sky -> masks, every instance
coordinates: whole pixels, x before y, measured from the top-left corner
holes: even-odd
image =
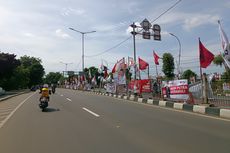
[[[65,70],[65,63],[69,63],[67,67],[67,71],[80,71],[82,68],[82,35],[69,29],[70,27],[82,32],[93,31],[97,32],[85,34],[85,67],[95,66],[99,67],[102,62],[111,70],[115,63],[123,57],[133,57],[133,40],[130,33],[130,25],[134,22],[138,24],[142,22],[145,18],[152,22],[161,26],[162,41],[144,40],[141,36],[137,36],[136,41],[136,55],[150,63],[150,75],[156,75],[155,67],[152,54],[153,50],[160,56],[167,52],[173,55],[176,63],[178,63],[179,45],[175,37],[168,34],[172,33],[178,37],[182,46],[180,68],[184,71],[190,69],[199,74],[199,63],[198,40],[199,36],[206,48],[216,55],[222,52],[220,39],[217,21],[220,20],[224,30],[228,37],[230,37],[230,20],[229,16],[230,12],[230,0],[182,0],[172,9],[155,21],[158,16],[178,1],[176,0],[74,0],[0,0],[0,51],[6,53],[11,53],[16,54],[18,58],[25,55],[40,58],[45,69],[46,73],[51,72],[61,72]],[[203,70],[208,73],[223,72],[224,68],[218,67],[212,64],[208,68]],[[161,74],[162,62],[161,59],[158,68]],[[129,39],[120,45],[118,44],[127,39]]]

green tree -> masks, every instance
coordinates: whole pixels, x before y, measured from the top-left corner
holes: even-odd
[[[4,53],[0,53],[0,87],[2,87],[6,90],[10,90],[15,88],[15,85],[19,82],[17,82],[14,84],[10,85],[12,77],[13,77],[15,73],[14,73],[16,68],[20,65],[20,61],[16,59],[16,55],[12,54]]]
[[[169,53],[164,53],[163,56],[163,66],[162,71],[163,71],[165,75],[167,80],[173,79],[175,75],[174,72],[175,67],[174,64],[174,60],[173,56]]]
[[[28,86],[31,87],[31,86],[41,84],[43,80],[42,79],[45,73],[44,70],[41,59],[33,57],[25,56],[24,56],[20,58],[21,63],[23,67],[24,68],[29,70],[29,81]]]
[[[9,90],[22,89],[28,88],[28,84],[30,80],[29,79],[29,71],[28,69],[24,69],[22,66],[18,66],[14,71],[12,75],[8,80],[6,86],[8,87],[5,89]]]
[[[224,65],[225,67],[225,71],[221,77],[224,82],[230,82],[230,70],[227,66],[227,65],[223,63],[225,63],[223,57],[224,56],[218,55],[216,56],[215,57],[213,61],[214,64],[218,66],[220,66]]]
[[[16,55],[12,54],[0,53],[0,80],[4,78],[7,78],[11,76],[15,68],[20,65],[20,61],[16,59]]]
[[[45,83],[52,84],[56,84],[59,82],[57,81],[62,81],[63,79],[63,75],[61,73],[57,72],[52,72],[48,73],[45,77]]]
[[[126,80],[129,82],[131,81],[132,73],[130,73],[130,68],[126,68],[128,69],[125,69]]]
[[[91,67],[89,67],[90,72],[91,72],[92,77],[94,77],[98,71],[98,68],[97,68],[93,66]]]
[[[184,79],[187,79],[189,81],[191,77],[195,77],[198,75],[196,73],[189,69],[185,71],[184,71],[182,75],[183,80]]]
[[[222,66],[224,62],[224,60],[222,56],[221,55],[217,55],[217,57],[216,55],[213,61],[214,64],[218,66]]]
[[[221,79],[225,82],[230,82],[230,70],[227,70],[226,73],[225,71],[221,77]]]

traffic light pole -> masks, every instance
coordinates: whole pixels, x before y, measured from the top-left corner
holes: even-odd
[[[137,68],[136,59],[136,49],[135,36],[137,33],[135,31],[136,26],[134,22],[133,23],[131,26],[133,29],[133,31],[131,32],[133,36],[133,40],[134,50],[134,80],[136,80],[136,75],[137,77],[136,72],[137,74],[136,70]]]

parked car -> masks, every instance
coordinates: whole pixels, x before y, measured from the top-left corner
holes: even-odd
[[[30,90],[32,91],[36,91],[37,89],[37,87],[36,86],[32,86]]]
[[[5,93],[5,89],[4,91],[2,87],[0,87],[0,95],[6,94]]]

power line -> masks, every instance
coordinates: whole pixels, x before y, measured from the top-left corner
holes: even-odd
[[[98,56],[110,51],[118,47],[125,42],[131,38],[131,36],[129,37],[116,45],[100,53],[94,55],[86,56],[85,54],[85,57],[89,57],[87,58]]]
[[[122,41],[116,45],[108,49],[107,49],[104,51],[100,53],[93,55],[86,56],[86,55],[84,56],[89,58],[92,57],[99,56],[114,49],[118,47],[133,37],[131,36],[129,36],[129,37]],[[183,0],[178,0],[178,1],[162,13],[156,18],[150,23],[152,23],[159,19],[161,17],[165,14],[172,9],[182,1]],[[141,29],[140,31],[142,31]]]
[[[154,19],[151,23],[155,22],[157,20],[162,16],[172,9],[183,0],[178,0],[175,4],[170,7],[156,18],[157,19]]]

